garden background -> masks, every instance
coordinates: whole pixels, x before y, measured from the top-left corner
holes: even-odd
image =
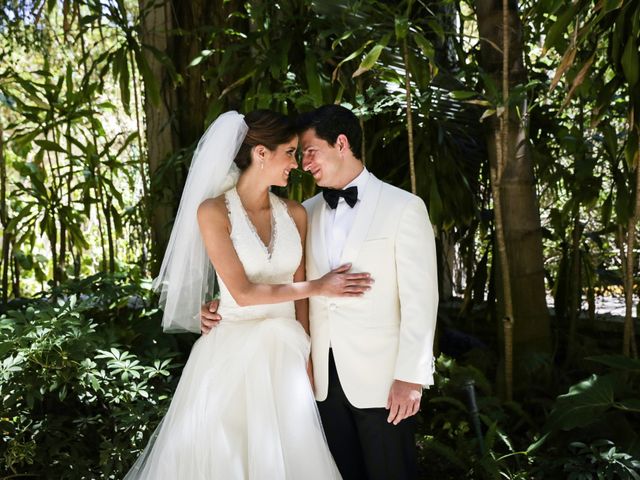
[[[436,232],[440,291],[436,385],[424,394],[417,441],[423,478],[458,479],[640,479],[640,361],[637,357],[640,193],[640,0],[388,0],[3,0],[0,5],[0,212],[2,254],[0,260],[0,478],[71,479],[122,478],[166,409],[195,335],[164,335],[150,282],[159,267],[195,144],[207,125],[223,111],[270,108],[292,116],[334,101],[352,108],[362,121],[365,166],[380,178],[423,197]],[[302,201],[316,192],[311,176],[299,170],[280,194]]]

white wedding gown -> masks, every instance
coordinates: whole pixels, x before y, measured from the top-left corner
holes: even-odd
[[[243,307],[238,306],[219,277],[221,323],[208,334],[200,337],[193,347],[168,411],[146,448],[125,478],[155,480],[316,479],[320,480],[339,479],[339,474],[326,443],[306,369],[310,345],[305,331],[296,319],[293,302]],[[269,248],[261,241],[243,208],[236,190],[232,189],[225,194],[232,228],[231,240],[249,278],[254,283],[290,283],[301,260],[302,248],[298,231],[283,202],[271,193],[272,236]]]

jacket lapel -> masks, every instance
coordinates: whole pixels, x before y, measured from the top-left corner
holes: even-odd
[[[324,211],[327,206],[321,196],[312,210],[310,226],[310,232],[307,232],[308,238],[311,242],[310,248],[307,254],[311,254],[313,262],[315,263],[320,274],[330,271],[330,267],[325,239]]]
[[[352,262],[356,259],[361,245],[366,238],[370,226],[376,212],[378,201],[383,183],[372,174],[370,174],[369,182],[367,186],[363,197],[345,244],[342,254],[340,264]]]

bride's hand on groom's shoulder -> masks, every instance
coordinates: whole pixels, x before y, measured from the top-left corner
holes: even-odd
[[[219,305],[219,300],[213,300],[201,306],[200,316],[201,322],[201,331],[203,334],[207,334],[215,327],[220,323],[221,317],[217,312]]]
[[[354,297],[361,296],[370,289],[374,281],[368,272],[348,273],[351,268],[352,264],[344,264],[332,270],[317,280],[319,287],[318,295],[329,296],[341,296]]]

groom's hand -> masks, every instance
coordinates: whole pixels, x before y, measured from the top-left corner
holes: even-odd
[[[200,317],[201,321],[201,332],[204,334],[208,334],[211,330],[219,324],[221,317],[217,312],[219,305],[219,300],[214,300],[201,306],[201,313]]]
[[[394,380],[391,387],[386,407],[389,411],[389,415],[387,421],[396,425],[400,423],[400,421],[416,414],[419,410],[422,391],[422,385],[398,380]]]

